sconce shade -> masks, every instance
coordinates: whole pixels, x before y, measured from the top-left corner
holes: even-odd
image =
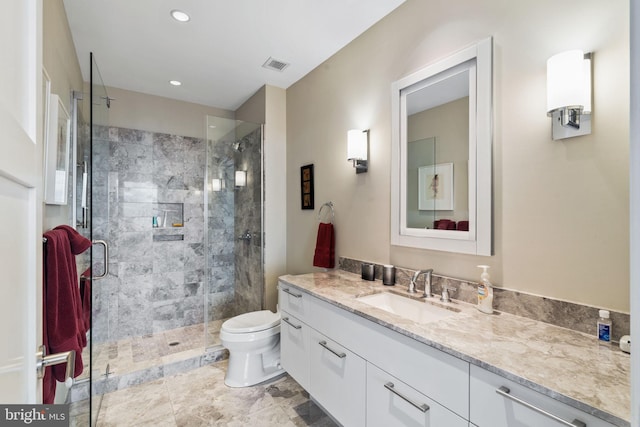
[[[348,133],[347,160],[367,160],[367,153],[368,149],[367,144],[367,131],[357,130],[349,130]]]
[[[222,190],[222,179],[220,178],[213,178],[212,181],[212,191],[218,192]]]
[[[235,171],[235,185],[238,187],[242,187],[246,186],[247,176],[247,175],[246,171],[238,170],[239,171]]]
[[[591,113],[591,70],[590,59],[586,59],[582,50],[571,50],[553,56],[547,60],[547,112],[550,113],[557,110],[567,108],[579,109],[585,113]]]

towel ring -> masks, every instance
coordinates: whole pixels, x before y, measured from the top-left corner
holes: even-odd
[[[322,215],[323,208],[325,208],[325,206],[329,208],[331,212],[331,218],[330,223],[333,223],[335,217],[334,206],[333,204],[330,200],[329,202],[325,202],[320,208],[318,212],[318,218],[319,222],[323,222],[322,217],[323,213]]]

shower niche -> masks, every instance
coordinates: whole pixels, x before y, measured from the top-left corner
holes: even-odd
[[[184,241],[184,203],[155,203],[153,206],[154,215],[151,221],[151,225],[153,229],[153,242]]]
[[[157,202],[153,206],[154,215],[151,222],[153,228],[158,228],[162,229],[171,228],[180,228],[184,227],[184,203],[167,203]]]

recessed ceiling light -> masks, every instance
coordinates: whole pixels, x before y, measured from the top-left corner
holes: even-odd
[[[170,80],[169,83],[174,86],[180,86],[183,84],[179,81],[175,80]]]
[[[180,22],[186,22],[190,20],[190,16],[186,13],[182,11],[175,9],[170,12],[171,16],[176,20]]]

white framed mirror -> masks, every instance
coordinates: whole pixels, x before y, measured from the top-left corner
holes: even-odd
[[[391,245],[488,256],[492,255],[492,38],[486,38],[392,83],[392,114]]]
[[[46,139],[45,152],[45,168],[44,172],[45,184],[44,200],[46,204],[67,205],[68,182],[69,176],[70,138],[70,117],[59,96],[51,93],[49,101],[47,122],[45,134]]]

